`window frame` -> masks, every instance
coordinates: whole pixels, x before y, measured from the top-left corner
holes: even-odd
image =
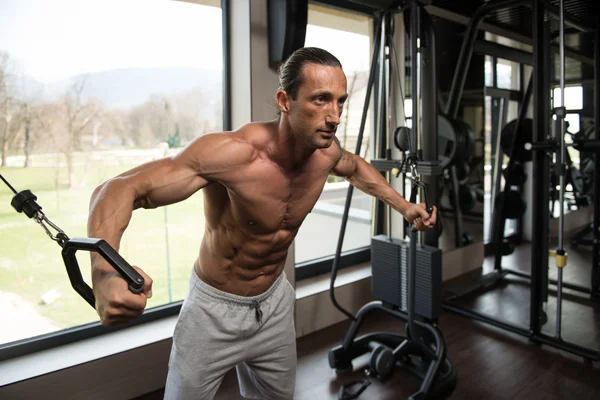
[[[334,254],[316,259],[295,264],[296,277],[296,281],[307,279],[320,275],[331,273],[335,256]],[[371,261],[371,250],[370,246],[365,246],[359,248],[346,251],[341,253],[339,261],[338,270]]]

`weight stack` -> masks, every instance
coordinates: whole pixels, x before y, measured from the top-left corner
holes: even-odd
[[[372,238],[371,252],[372,270],[372,293],[374,297],[382,301],[399,307],[402,311],[407,312],[407,278],[409,242],[389,237],[385,235],[379,235]],[[415,295],[415,314],[428,319],[434,320],[438,318],[441,311],[441,293],[442,279],[441,274],[442,252],[439,248],[417,244]]]

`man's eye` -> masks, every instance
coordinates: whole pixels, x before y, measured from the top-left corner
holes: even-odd
[[[323,96],[317,96],[315,99],[315,101],[320,103],[325,102],[325,97]]]

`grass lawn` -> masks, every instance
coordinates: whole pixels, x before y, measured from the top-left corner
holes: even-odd
[[[0,181],[0,292],[10,292],[18,295],[25,301],[31,303],[38,314],[49,319],[60,329],[66,328],[98,320],[96,313],[71,287],[63,263],[58,244],[51,240],[39,225],[22,214],[17,213],[10,204],[13,195],[4,184]],[[154,279],[153,298],[149,301],[148,308],[183,299],[192,265],[196,257],[204,229],[203,199],[200,192],[184,202],[156,210],[139,210],[135,212],[121,244],[120,254],[131,264],[139,266]],[[66,168],[56,168],[56,156],[38,157],[31,168],[8,167],[0,168],[0,172],[18,191],[28,189],[35,194],[47,217],[61,228],[71,237],[85,237],[90,195],[97,185],[107,179],[140,163],[140,159],[133,157],[112,156],[108,154],[94,157],[86,183],[81,187],[69,188],[63,183],[67,181]],[[80,251],[78,255],[79,264],[86,281],[91,284],[89,253]],[[40,297],[53,289],[61,294],[56,301],[46,305],[41,304]],[[77,155],[76,160],[82,160],[75,168],[79,180],[84,174],[85,155]],[[170,265],[171,280],[167,279]],[[60,184],[57,189],[57,170]],[[167,238],[170,247],[167,253]],[[121,162],[113,162],[120,157]]]

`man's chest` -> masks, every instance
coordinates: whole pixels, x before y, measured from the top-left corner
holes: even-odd
[[[328,169],[318,165],[313,165],[298,171],[287,174],[275,165],[265,163],[240,172],[240,179],[228,185],[228,189],[232,214],[240,224],[252,226],[252,230],[267,232],[271,232],[283,229],[288,230],[296,230],[313,207],[319,198],[329,173]]]

